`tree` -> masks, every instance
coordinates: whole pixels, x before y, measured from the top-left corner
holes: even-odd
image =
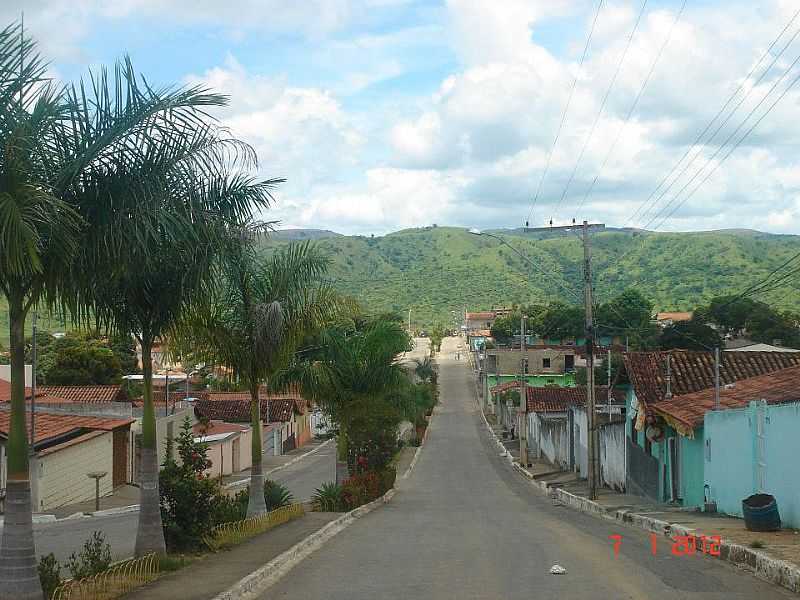
[[[270,190],[279,180],[256,181],[247,173],[258,165],[252,147],[232,137],[206,115],[206,107],[226,105],[227,99],[202,87],[155,89],[143,82],[128,61],[118,66],[111,81],[104,72],[94,79],[91,91],[71,86],[70,95],[76,131],[88,130],[144,105],[147,115],[131,129],[130,134],[110,145],[81,178],[81,185],[71,198],[82,219],[93,224],[85,229],[75,263],[72,293],[76,298],[91,299],[92,317],[122,335],[134,335],[142,350],[144,404],[142,422],[140,506],[135,554],[164,553],[165,547],[159,501],[154,405],[152,395],[152,349],[156,340],[167,336],[185,310],[209,289],[217,257],[239,243],[239,231],[256,210],[267,209],[272,199]]]
[[[31,39],[20,39],[20,25],[12,25],[0,32],[0,216],[3,253],[0,257],[0,288],[8,300],[12,401],[8,443],[7,512],[0,557],[0,598],[41,598],[41,588],[36,571],[32,526],[24,390],[25,321],[32,307],[42,303],[58,304],[76,319],[86,318],[100,288],[115,269],[138,269],[141,264],[122,261],[132,243],[147,244],[153,231],[140,220],[141,212],[153,211],[147,192],[173,190],[156,172],[139,170],[141,186],[117,175],[133,167],[132,156],[147,157],[163,166],[171,164],[180,169],[162,149],[176,146],[170,123],[200,130],[199,107],[222,103],[223,97],[206,94],[201,88],[156,90],[148,86],[139,86],[130,63],[118,66],[111,86],[104,70],[89,83],[57,89],[45,81],[46,65],[40,58]],[[204,191],[173,171],[172,183],[183,181],[184,189],[181,198]],[[117,203],[125,195],[136,197],[136,203]],[[95,261],[83,260],[90,254]],[[134,235],[121,236],[126,230]]]
[[[516,311],[497,318],[492,325],[491,330],[491,336],[497,340],[505,342],[520,333],[520,319],[522,313]]]
[[[249,244],[244,243],[223,261],[217,284],[210,293],[206,302],[202,302],[180,326],[180,335],[193,342],[197,352],[208,360],[231,368],[244,381],[251,398],[252,454],[248,516],[266,512],[263,493],[264,479],[262,466],[261,417],[259,390],[281,368],[286,366],[304,337],[319,330],[342,312],[346,305],[335,293],[330,285],[322,281],[330,262],[315,247],[306,242],[287,245],[261,262]]]
[[[559,302],[552,303],[544,310],[531,319],[528,326],[530,331],[543,338],[574,338],[581,337],[584,333],[585,328],[584,319],[584,311],[582,307],[575,305],[567,305]]]
[[[746,298],[735,296],[722,296],[713,298],[707,307],[698,309],[696,313],[698,317],[716,325],[722,329],[723,333],[739,335],[746,326],[749,318],[755,313],[768,307],[762,303]]]
[[[679,322],[665,328],[661,334],[659,341],[660,347],[665,350],[674,349],[699,350],[708,350],[722,346],[722,339],[718,332],[698,319]]]
[[[291,381],[298,382],[306,396],[316,401],[329,415],[338,428],[337,447],[337,483],[341,484],[346,475],[345,465],[349,455],[349,429],[357,425],[362,413],[374,405],[379,412],[384,410],[385,403],[401,408],[405,398],[399,392],[407,382],[407,378],[396,357],[401,353],[411,349],[411,341],[401,324],[393,321],[375,320],[366,322],[355,330],[342,327],[328,329],[321,333],[319,346],[301,357],[277,375],[278,384]]]

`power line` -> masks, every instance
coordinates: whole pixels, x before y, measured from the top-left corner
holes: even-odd
[[[637,209],[628,219],[625,224],[626,226],[633,221],[643,208],[648,205],[662,186],[668,181],[695,146],[699,144],[705,135],[714,125],[734,100],[763,62],[770,54],[772,50],[800,14],[798,9],[755,64],[712,119],[698,135],[681,157]],[[777,56],[764,71],[759,79],[763,78],[764,74],[768,73],[776,61]]]
[[[682,16],[688,0],[683,0],[682,4],[674,19],[666,37],[660,47],[654,60],[651,65],[647,74],[630,108],[622,125],[619,129],[616,138],[609,148],[596,176],[595,176],[586,193],[575,211],[576,217],[590,196],[610,157],[614,151],[638,104],[648,83],[654,72],[656,67],[660,60],[666,47],[671,40],[674,30]]]
[[[697,191],[717,170],[731,155],[796,84],[800,78],[798,74],[769,107],[731,148],[686,197],[675,205],[673,209],[662,218],[658,227],[662,226],[680,207],[694,195]],[[783,79],[800,60],[799,55],[776,82],[770,90],[729,137],[709,159],[703,168],[709,164],[750,118]],[[695,175],[676,195],[653,219],[657,218],[686,188],[702,170],[701,168]]]
[[[582,148],[556,208],[557,212],[560,208],[566,196],[590,141],[593,136],[600,119],[604,111],[607,101],[614,86],[628,52],[634,36],[637,31],[646,7],[648,0],[643,0],[641,7],[624,49],[611,80],[602,100],[600,108]]]
[[[577,73],[573,80],[566,104],[562,113],[559,125],[554,139],[547,157],[545,168],[541,175],[537,190],[531,205],[526,222],[529,222],[536,204],[539,198],[543,183],[549,170],[553,154],[562,130],[574,93],[578,78]],[[604,0],[599,0],[590,29],[578,67],[578,72],[582,67],[584,62],[591,42],[600,11],[603,5]]]

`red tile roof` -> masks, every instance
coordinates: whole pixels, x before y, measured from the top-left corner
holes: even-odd
[[[481,311],[477,312],[466,312],[466,320],[481,320],[494,319],[496,315],[493,311]]]
[[[249,430],[248,426],[236,423],[229,423],[218,420],[211,420],[207,426],[197,422],[193,427],[193,433],[196,435],[203,435],[207,436],[228,433],[233,433],[244,432]]]
[[[638,400],[647,405],[653,405],[663,400],[666,390],[665,380],[667,355],[670,355],[671,375],[671,391],[674,396],[689,394],[714,387],[714,354],[710,352],[688,351],[679,350],[668,352],[631,352],[623,355],[626,368]],[[720,380],[722,385],[733,383],[739,380],[762,375],[794,366],[800,366],[800,353],[764,352],[726,352],[720,352]]]
[[[747,406],[751,400],[765,400],[770,404],[800,401],[800,365],[754,377],[740,380],[731,386],[720,388],[720,408],[725,409],[743,408]],[[702,424],[706,413],[714,408],[715,396],[714,387],[697,392],[676,396],[669,400],[664,400],[653,406],[654,411],[669,419],[673,419],[688,429],[693,429]]]
[[[693,312],[661,312],[656,314],[656,321],[663,321],[670,320],[674,322],[689,321],[693,318]]]
[[[238,423],[250,423],[250,398],[245,399],[240,399],[202,399],[197,401],[194,406],[196,413],[206,418]],[[295,400],[284,398],[260,402],[261,420],[265,422],[290,421],[293,412],[302,413]]]
[[[129,400],[121,385],[93,385],[91,386],[41,386],[37,388],[37,392],[41,391],[42,394],[55,398],[61,398],[63,402],[90,403],[121,402],[125,402]]]
[[[509,390],[519,388],[521,382],[517,381],[508,381],[496,385],[490,388],[489,392],[493,394],[498,393],[502,393]]]
[[[528,387],[527,392],[528,412],[562,412],[573,406],[585,406],[587,401],[586,386],[566,387],[546,386],[548,387]],[[595,404],[607,404],[608,386],[595,386]],[[612,388],[612,398],[615,403],[624,404],[626,395],[623,391]]]
[[[129,426],[136,420],[123,418],[116,419],[92,417],[88,416],[47,413],[41,413],[37,411],[35,423],[35,443],[42,443],[69,433],[85,430],[95,430],[108,431]],[[10,411],[6,410],[0,410],[0,436],[7,437],[9,429]],[[29,411],[26,415],[26,429],[30,427],[30,414]]]
[[[11,402],[11,383],[3,379],[0,379],[0,402]],[[26,398],[30,398],[31,394],[31,387],[25,387],[25,392]],[[38,389],[37,391],[37,397],[38,395]]]

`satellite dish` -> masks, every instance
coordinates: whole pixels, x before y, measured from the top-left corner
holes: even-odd
[[[649,441],[654,442],[659,442],[663,440],[665,435],[663,428],[657,425],[651,425],[646,428],[646,437]]]

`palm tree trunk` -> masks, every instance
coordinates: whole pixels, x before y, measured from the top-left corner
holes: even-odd
[[[25,312],[21,295],[9,298],[11,383],[11,414],[7,448],[7,460],[8,472],[6,488],[6,510],[0,550],[0,600],[22,599],[27,600],[42,600],[43,594],[38,574],[32,524],[32,507],[25,411],[25,347],[24,334]]]
[[[262,462],[262,445],[261,424],[260,403],[258,383],[254,382],[250,385],[251,404],[252,450],[252,460],[247,513],[248,517],[259,515],[267,512],[264,493],[264,478]]]
[[[137,557],[150,553],[165,554],[166,550],[160,508],[159,485],[159,469],[156,438],[156,422],[152,391],[152,336],[141,336],[144,403],[142,421],[142,434],[140,476],[140,506],[135,551]]]

